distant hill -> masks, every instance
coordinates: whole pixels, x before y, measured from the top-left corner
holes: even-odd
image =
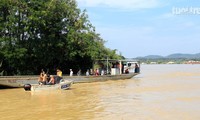
[[[149,56],[141,57],[137,57],[140,58],[152,59],[156,59],[165,58],[163,56],[157,55],[147,55]]]
[[[166,58],[185,58],[189,59],[200,58],[200,53],[194,54],[184,54],[178,53],[176,54],[172,54],[165,57]]]
[[[176,53],[178,54],[172,54],[165,57],[167,58],[192,58],[196,57],[192,54],[186,54]]]
[[[137,57],[137,59],[166,59],[164,58],[169,59],[200,59],[200,53],[194,54],[189,54],[175,53],[176,54],[171,54],[167,56],[154,55],[150,55],[142,57]]]

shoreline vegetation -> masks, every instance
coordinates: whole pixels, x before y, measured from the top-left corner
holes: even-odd
[[[96,33],[95,26],[91,23],[87,14],[86,10],[81,11],[78,7],[76,0],[47,0],[43,1],[31,0],[26,1],[18,0],[0,0],[0,29],[1,33],[0,40],[0,75],[32,75],[39,74],[41,69],[43,69],[50,74],[54,74],[58,68],[63,71],[63,74],[69,74],[71,68],[75,74],[81,69],[83,73],[89,69],[93,68],[93,62],[97,59],[125,59],[122,55],[118,53],[116,49],[113,50],[104,46],[106,40],[102,39],[100,34]]]

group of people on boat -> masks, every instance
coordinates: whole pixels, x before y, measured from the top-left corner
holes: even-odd
[[[139,67],[137,63],[135,63],[135,68],[134,73],[139,73],[140,71]],[[125,70],[125,74],[128,74],[129,73],[129,69],[128,68]]]
[[[93,75],[97,76],[100,75],[99,72],[98,68],[97,70],[96,68],[93,73]],[[81,76],[82,75],[81,70],[80,68],[77,73],[77,76]],[[87,76],[91,75],[88,69],[85,74]],[[73,76],[73,71],[74,70],[70,69],[70,76]],[[102,69],[101,75],[104,75],[104,71]]]
[[[53,75],[49,75],[48,73],[44,73],[46,72],[42,69],[39,77],[38,82],[40,85],[54,85],[56,83],[55,79]],[[59,69],[57,69],[57,76],[61,76],[60,77],[62,76],[62,71]]]
[[[46,74],[45,72],[42,68],[38,81],[38,83],[44,85],[54,85],[56,83],[55,79],[53,75],[49,75],[48,72]],[[98,69],[96,69],[93,71],[93,75],[98,76],[98,75],[102,75],[106,74],[104,72],[104,70],[100,70],[102,71],[100,73]],[[135,71],[133,72],[137,73],[141,72],[140,71],[139,67],[137,63],[135,63]],[[62,76],[62,71],[59,69],[57,69],[57,76],[63,77]],[[70,69],[70,76],[73,76],[73,71],[74,70]],[[80,69],[77,73],[77,76],[80,76],[81,75],[81,71]],[[125,74],[128,74],[129,73],[129,69],[128,68],[125,70]],[[89,70],[86,71],[86,76],[89,76],[90,75]]]
[[[96,76],[102,75],[101,76],[105,75],[105,71],[102,69],[100,73],[98,69],[95,69],[94,74]]]

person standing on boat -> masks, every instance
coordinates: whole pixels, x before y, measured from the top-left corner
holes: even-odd
[[[104,74],[104,70],[102,68],[101,75],[102,77]]]
[[[80,76],[81,74],[81,70],[80,70],[77,72],[77,76]]]
[[[55,84],[55,80],[53,75],[50,75],[50,81],[46,84],[49,85],[54,85]]]
[[[99,72],[97,68],[94,73],[95,73],[95,76],[98,76],[99,74]]]
[[[89,70],[86,71],[86,76],[89,76]]]
[[[62,71],[59,69],[57,69],[57,75],[61,77],[62,77]]]
[[[137,63],[135,63],[135,73],[139,73],[139,67]]]
[[[73,76],[73,72],[71,68],[70,71],[70,76]]]

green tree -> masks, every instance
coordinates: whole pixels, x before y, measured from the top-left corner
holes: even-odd
[[[75,0],[1,0],[0,3],[0,46],[0,57],[2,65],[1,68],[5,71],[10,75],[17,74],[37,74],[41,68],[47,68],[52,72],[58,67],[67,72],[68,68],[80,69],[78,68],[85,69],[92,66],[92,62],[96,59],[100,59],[106,57],[104,56],[109,56],[109,58],[121,58],[121,55],[117,55],[115,50],[110,50],[104,46],[105,41],[95,32],[95,28],[88,19],[88,15],[86,14],[86,10],[82,11],[78,8]]]

